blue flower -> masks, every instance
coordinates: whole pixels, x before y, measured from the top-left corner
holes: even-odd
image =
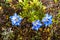
[[[22,18],[15,13],[12,17],[11,15],[10,18],[13,26],[14,25],[20,25]]]
[[[34,30],[38,30],[42,25],[40,21],[41,20],[37,20],[33,22],[32,23],[32,29]]]
[[[48,25],[52,24],[52,15],[46,14],[44,18],[42,19],[42,23],[43,22],[45,26],[50,26]]]

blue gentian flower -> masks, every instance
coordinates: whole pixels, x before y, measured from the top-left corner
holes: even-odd
[[[33,22],[32,23],[32,29],[34,30],[38,30],[42,25],[40,21],[41,20],[37,20]]]
[[[20,25],[22,18],[15,13],[12,17],[11,15],[10,17],[12,24],[12,25],[16,25],[16,26]]]
[[[44,18],[43,17],[42,21],[46,27],[50,25],[51,23],[52,25],[52,15],[46,14]]]

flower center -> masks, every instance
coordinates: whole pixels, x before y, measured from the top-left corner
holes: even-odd
[[[46,21],[48,21],[48,18],[46,18]]]
[[[18,18],[16,18],[15,21],[18,21]]]

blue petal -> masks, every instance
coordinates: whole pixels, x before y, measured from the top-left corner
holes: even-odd
[[[15,13],[14,16],[17,16],[17,13]]]
[[[50,15],[48,13],[44,15],[47,17]]]
[[[33,30],[37,30],[40,29],[35,26],[33,26],[32,28]]]
[[[12,22],[12,26],[13,25],[16,23]]]
[[[43,17],[42,22],[45,22],[46,20],[46,18],[44,18]]]
[[[8,17],[11,18],[12,18],[12,16]]]
[[[49,21],[49,25],[52,24],[52,21]]]
[[[15,25],[20,25],[20,23],[15,23]]]
[[[48,19],[52,19],[52,15],[51,17],[50,15]]]

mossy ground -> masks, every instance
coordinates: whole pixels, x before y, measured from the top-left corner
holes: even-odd
[[[22,8],[23,5],[19,4],[19,0],[13,0],[13,1],[4,1],[4,0],[2,0],[0,1],[0,40],[60,40],[60,1],[59,0],[40,0],[42,2],[42,5],[43,5],[43,11],[42,14],[45,14],[45,13],[50,13],[51,15],[53,15],[53,24],[50,27],[47,27],[45,28],[43,27],[38,30],[38,31],[32,30],[31,27],[32,27],[32,20],[35,20],[32,17],[28,17],[28,16],[19,13],[23,13],[25,12],[28,13],[28,11],[30,11],[31,10],[32,11],[30,8],[34,7],[33,8],[36,11],[40,8],[34,5],[33,5],[33,3],[31,2],[31,4],[33,6],[29,7],[29,5],[28,4],[30,4],[30,2],[28,2],[27,6],[25,3],[24,7]],[[20,26],[12,26],[11,22],[9,18],[12,15],[16,12],[18,15],[21,15],[24,19],[22,21],[20,25]],[[10,35],[10,36],[9,35],[7,39],[4,39],[4,36],[7,36],[7,35],[2,35],[2,34],[6,28],[6,32],[8,28],[13,28],[11,29],[13,32],[12,34],[7,34]],[[41,12],[38,11],[38,12],[35,13],[38,13],[39,12],[40,14]],[[31,12],[31,13],[34,13],[34,12]],[[32,15],[31,16],[35,15],[35,14]],[[25,10],[23,8],[25,8]],[[32,1],[32,0],[29,1]],[[40,16],[40,15],[37,15]],[[38,18],[35,18],[38,19]],[[41,17],[40,20],[41,20]],[[25,10],[27,10],[25,11]],[[26,1],[26,0],[25,0]],[[26,6],[25,5],[26,5]],[[28,8],[27,8],[28,7]],[[41,10],[42,11],[42,10]],[[29,15],[30,16],[30,15]],[[30,19],[29,18],[30,18]],[[29,19],[29,20],[28,19]],[[32,19],[32,20],[31,20]]]

